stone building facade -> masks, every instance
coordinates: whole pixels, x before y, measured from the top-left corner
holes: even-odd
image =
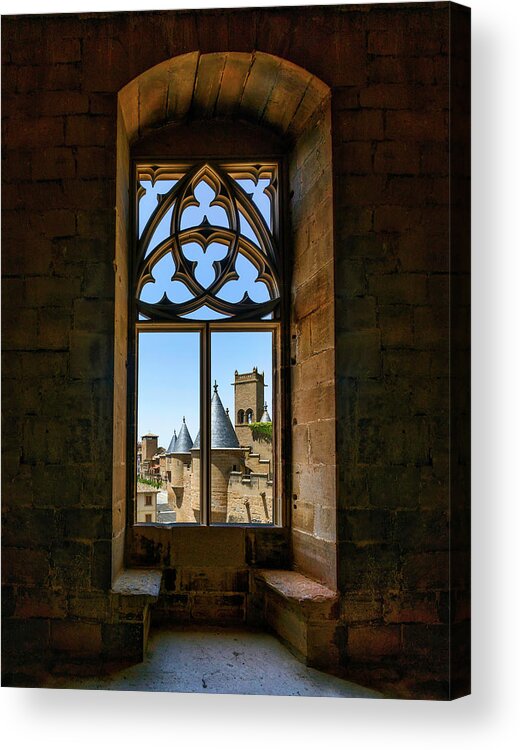
[[[252,414],[255,420],[271,424],[264,397],[264,376],[255,369],[251,373],[235,374],[235,389],[234,408],[237,422],[233,428],[229,415],[229,410],[225,410],[215,384],[211,404],[211,514],[213,523],[273,523],[273,476],[272,451],[270,442],[255,440],[245,415]],[[200,434],[193,442],[187,425],[184,420],[177,437],[175,431],[167,451],[160,458],[160,475],[166,485],[170,507],[176,511],[175,523],[200,523]]]
[[[154,523],[158,521],[157,504],[157,500],[158,488],[142,482],[138,482],[136,489],[136,523]]]
[[[3,468],[3,684],[42,684],[46,671],[56,668],[99,669],[99,665],[141,658],[151,618],[171,622],[266,623],[310,663],[341,670],[351,679],[405,697],[454,698],[469,691],[469,85],[469,10],[450,2],[3,17],[2,28],[3,238]],[[132,499],[127,496],[129,415],[127,390],[134,387],[127,358],[131,231],[129,192],[131,159],[175,152],[175,157],[252,159],[266,153],[283,159],[286,186],[284,224],[288,284],[284,316],[288,326],[284,363],[284,518],[280,527],[135,527]],[[122,586],[137,567],[161,581],[160,589]]]

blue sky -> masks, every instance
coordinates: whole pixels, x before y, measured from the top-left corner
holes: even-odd
[[[139,334],[138,409],[138,438],[150,431],[159,435],[159,445],[167,448],[174,429],[178,432],[184,415],[193,440],[199,430],[199,334],[195,332],[145,332]],[[211,382],[217,381],[223,405],[234,414],[234,390],[232,385],[235,369],[241,372],[251,372],[254,366],[265,373],[265,396],[272,416],[272,332],[250,332],[216,332],[212,334]]]
[[[193,296],[182,282],[171,280],[175,269],[172,256],[168,253],[154,266],[152,273],[156,281],[145,284],[141,293],[141,300],[151,303],[158,302],[166,292],[172,302],[185,302]],[[236,270],[240,278],[226,283],[218,293],[221,298],[230,302],[240,302],[246,290],[253,301],[262,302],[269,300],[269,293],[264,283],[256,282],[257,274],[255,267],[245,256],[239,254],[236,264]],[[203,221],[204,215],[215,226],[229,227],[229,221],[223,208],[209,205],[215,196],[214,190],[203,180],[195,189],[195,196],[200,205],[185,208],[181,217],[181,229],[197,226]],[[187,243],[183,245],[183,251],[187,259],[195,262],[195,278],[205,288],[216,279],[213,262],[224,258],[228,249],[224,244],[214,242],[204,250],[197,243]],[[177,182],[170,180],[158,180],[153,188],[150,181],[143,181],[139,184],[146,190],[139,203],[139,234],[141,235],[148,218],[156,207],[158,196],[167,193]],[[237,182],[249,193],[253,195],[253,199],[269,226],[271,220],[270,213],[270,199],[264,192],[270,181],[261,179],[256,187],[252,180],[241,180]],[[156,229],[148,248],[147,255],[169,235],[173,207],[166,213]],[[253,229],[244,216],[240,212],[240,230],[243,235],[258,245],[258,240]],[[213,313],[205,317],[217,319],[223,316]],[[186,317],[201,319],[202,315],[195,313]]]
[[[199,334],[195,332],[147,332],[139,334],[138,405],[138,438],[149,431],[159,435],[159,445],[167,448],[174,430],[178,432],[184,415],[193,440],[199,429]],[[220,332],[212,334],[211,382],[217,381],[222,402],[234,414],[234,394],[232,385],[235,369],[241,372],[251,372],[254,366],[265,373],[265,397],[272,415],[272,334],[268,332]],[[171,279],[174,269],[173,258],[168,254],[152,268],[156,283],[145,284],[140,298],[148,302],[157,302],[166,290],[171,301],[182,302],[192,297],[185,285]],[[260,302],[269,299],[265,284],[256,281],[257,271],[245,257],[239,256],[236,267],[241,279],[229,282],[222,288],[222,298],[232,302],[240,300],[246,289],[253,300]],[[220,226],[230,226],[226,214],[222,208],[209,205],[215,194],[207,183],[201,181],[195,189],[195,196],[201,205],[185,208],[181,218],[181,228],[200,225],[205,214],[211,223]],[[196,262],[195,275],[200,284],[206,286],[214,280],[213,262],[225,256],[226,246],[213,242],[205,251],[193,242],[182,247],[187,258]],[[153,188],[150,181],[142,181],[141,185],[146,191],[139,203],[139,234],[157,204],[157,197],[174,187],[175,181],[158,180]],[[263,191],[268,185],[268,180],[260,180],[256,187],[251,180],[242,180],[238,183],[251,195],[269,226],[270,222],[270,200]],[[171,209],[156,229],[149,248],[149,252],[170,233]],[[241,233],[258,244],[254,231],[241,214]],[[187,316],[196,319],[217,319],[224,316],[200,311]]]

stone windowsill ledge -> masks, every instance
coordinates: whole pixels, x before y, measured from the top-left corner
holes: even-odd
[[[339,596],[337,592],[295,571],[283,570],[263,570],[255,571],[255,578],[276,594],[299,607],[308,616],[323,616],[327,618],[334,618],[336,605],[339,600]]]
[[[119,573],[112,585],[112,593],[127,596],[134,596],[145,597],[152,601],[156,601],[159,595],[161,585],[162,571],[158,570],[142,569],[126,569]]]

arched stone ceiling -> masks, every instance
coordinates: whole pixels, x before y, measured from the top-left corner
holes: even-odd
[[[241,119],[271,128],[283,135],[296,139],[311,116],[330,95],[330,90],[323,82],[301,67],[275,56],[260,52],[247,53],[233,52],[203,54],[192,52],[165,61],[146,71],[126,85],[120,92],[119,101],[128,137],[130,143],[167,124],[181,123],[187,120],[216,118]]]

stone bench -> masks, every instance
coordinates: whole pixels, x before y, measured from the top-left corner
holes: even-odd
[[[339,597],[338,593],[296,571],[280,570],[258,570],[253,573],[253,594],[256,608],[260,608],[263,621],[292,651],[309,666],[324,668],[337,666],[339,657],[338,642],[338,617]]]
[[[134,661],[142,661],[145,654],[150,625],[150,606],[158,601],[161,585],[162,571],[147,569],[125,569],[119,573],[113,582],[111,590],[111,595],[113,615],[113,647],[110,654],[111,658]]]

